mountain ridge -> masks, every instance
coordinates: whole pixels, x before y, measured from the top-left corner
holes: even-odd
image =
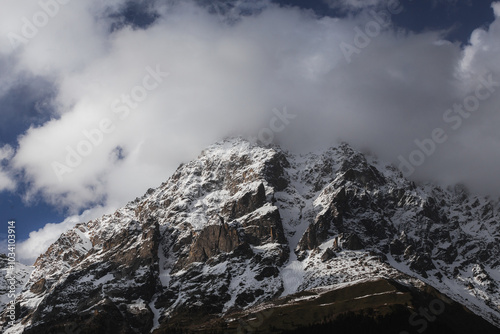
[[[76,226],[61,236],[35,263],[35,268],[17,302],[19,316],[15,326],[5,333],[45,333],[54,328],[63,329],[79,325],[94,331],[109,328],[125,333],[160,331],[177,317],[187,314],[223,319],[226,315],[294,294],[326,286],[335,286],[365,279],[394,279],[402,284],[417,286],[425,282],[500,328],[500,246],[499,203],[490,199],[468,195],[464,188],[446,189],[430,185],[417,185],[405,179],[400,171],[372,156],[365,156],[344,143],[320,153],[294,155],[275,146],[265,147],[239,139],[229,139],[205,149],[198,158],[179,167],[166,182],[111,214]]]

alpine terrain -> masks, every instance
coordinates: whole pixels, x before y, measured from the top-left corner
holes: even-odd
[[[295,155],[274,146],[266,147],[238,139],[227,139],[208,148],[195,160],[183,165],[164,183],[110,215],[78,225],[66,232],[38,258],[30,275],[27,267],[22,291],[16,299],[16,320],[10,324],[4,309],[0,322],[4,333],[308,333],[500,333],[500,202],[496,199],[470,195],[462,185],[447,189],[429,184],[416,184],[405,179],[398,169],[371,156],[362,154],[345,144],[317,153]]]

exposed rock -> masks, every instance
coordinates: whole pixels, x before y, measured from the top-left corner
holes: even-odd
[[[223,252],[227,253],[233,251],[240,243],[237,230],[228,226],[226,223],[221,225],[210,225],[204,228],[195,239],[193,243],[187,259],[183,266],[187,265],[194,262],[203,262],[210,258]]]
[[[414,249],[413,245],[409,245],[408,248],[407,246],[404,252],[404,257],[405,259],[409,259],[413,254],[414,256]]]
[[[337,237],[339,236],[335,237],[332,248],[332,251],[339,251],[340,249],[339,242],[339,238]]]
[[[268,207],[270,208],[255,215],[251,215],[245,220],[240,223],[241,228],[240,229],[243,240],[255,246],[272,242],[276,242],[282,244],[286,244],[287,242],[284,233],[281,218],[277,207]]]
[[[446,219],[442,218],[440,214],[440,210],[434,198],[430,197],[425,201],[425,202],[423,206],[422,213],[425,217],[427,217],[433,221],[436,222],[446,222]]]
[[[432,260],[427,254],[422,254],[424,255],[419,255],[415,257],[410,260],[410,268],[421,275],[425,278],[429,277],[428,276],[427,272],[436,269],[434,264]]]
[[[323,254],[322,253],[321,260],[323,262],[325,262],[335,257],[336,257],[336,255],[334,251],[330,248],[327,248]]]
[[[360,250],[364,248],[363,242],[361,240],[356,234],[349,234],[344,236],[343,236],[341,240],[341,245],[343,249],[354,250]]]
[[[383,185],[385,182],[383,176],[373,167],[370,166],[365,169],[361,171],[354,169],[348,169],[343,176],[346,181],[356,182],[365,187],[368,187],[372,189],[375,187]]]
[[[261,182],[255,192],[250,191],[244,194],[244,195],[234,202],[228,203],[222,211],[223,215],[228,217],[228,221],[239,218],[256,210],[264,205],[266,201],[266,196],[264,184]]]
[[[396,240],[391,241],[389,248],[392,255],[401,255],[403,254],[405,249],[405,245],[398,239],[394,239]]]
[[[267,160],[265,164],[264,172],[266,179],[272,187],[274,187],[276,191],[281,191],[285,189],[289,184],[289,180],[286,176],[285,168],[288,168],[290,165],[284,154],[282,152],[278,152],[272,156],[271,159]]]
[[[326,240],[330,234],[329,232],[332,227],[336,227],[337,231],[344,231],[343,222],[343,216],[349,209],[346,199],[345,190],[343,187],[334,197],[328,209],[318,215],[314,223],[310,224],[304,235],[299,242],[297,251],[309,250],[313,249]]]
[[[262,270],[255,278],[257,281],[261,281],[266,278],[271,277],[278,277],[279,273],[280,272],[278,268],[273,266],[267,266],[269,267],[264,267]]]
[[[46,279],[44,278],[42,278],[31,286],[30,291],[34,294],[39,294],[45,291],[46,289],[45,285],[46,281]]]

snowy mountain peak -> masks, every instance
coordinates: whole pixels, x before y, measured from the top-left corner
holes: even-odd
[[[197,159],[180,166],[166,182],[112,214],[77,226],[62,235],[35,263],[35,269],[17,302],[20,311],[18,322],[5,333],[47,333],[75,326],[99,332],[162,332],[176,328],[207,328],[208,324],[230,328],[230,315],[252,310],[282,298],[320,288],[332,289],[376,279],[388,279],[413,289],[422,290],[425,282],[448,296],[446,303],[459,302],[496,326],[500,326],[500,246],[499,205],[484,198],[470,196],[463,189],[449,190],[429,185],[418,186],[406,180],[396,168],[356,151],[344,143],[320,153],[296,155],[276,147],[263,147],[238,138],[220,142],[205,149]]]

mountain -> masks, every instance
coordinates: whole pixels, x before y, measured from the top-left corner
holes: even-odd
[[[28,281],[31,273],[34,268],[15,261],[11,261],[7,255],[0,253],[0,273],[1,271],[0,280],[0,310],[3,310],[12,299],[10,295],[20,293]]]
[[[333,331],[348,333],[462,333],[474,330],[483,333],[500,333],[500,203],[490,198],[470,195],[463,186],[446,189],[428,184],[418,185],[405,179],[400,171],[372,156],[360,154],[345,143],[316,154],[296,155],[276,147],[259,146],[240,139],[230,139],[209,147],[196,159],[179,167],[167,181],[114,213],[76,226],[65,233],[37,259],[34,270],[16,304],[18,319],[13,327],[3,327],[5,333],[216,333]]]

